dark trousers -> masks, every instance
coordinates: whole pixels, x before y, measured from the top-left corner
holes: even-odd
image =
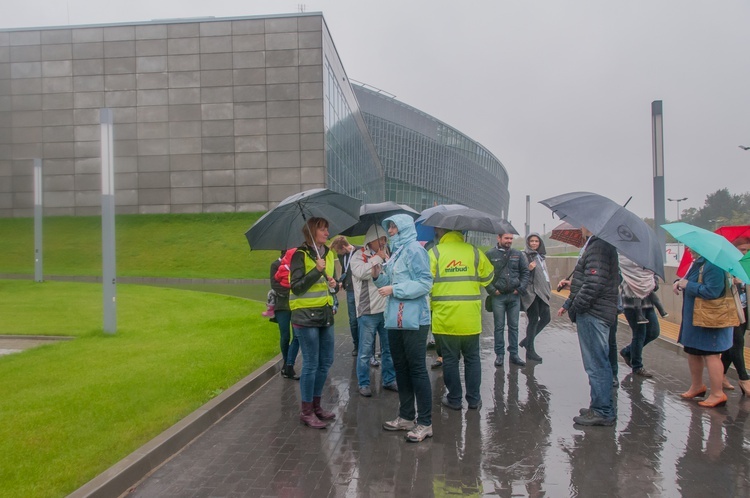
[[[359,339],[358,321],[357,317],[355,296],[353,291],[346,290],[347,303],[347,307],[351,336],[353,341],[354,349],[358,351]]]
[[[746,324],[742,324],[739,326],[734,328],[733,333],[733,344],[730,349],[721,354],[725,375],[728,370],[730,365],[734,364],[739,379],[744,381],[750,379],[750,377],[746,371],[744,355],[744,338],[746,330],[745,329]]]
[[[443,372],[444,382],[448,392],[447,396],[450,403],[459,406],[462,402],[462,389],[459,369],[460,357],[464,357],[464,369],[466,389],[466,400],[471,405],[477,405],[481,399],[480,395],[481,377],[480,347],[479,334],[471,335],[441,335],[435,337],[441,337],[443,353]]]
[[[534,342],[537,335],[541,332],[544,327],[550,323],[550,306],[537,296],[526,311],[528,321],[525,338],[527,352],[535,352],[535,347]]]
[[[637,323],[637,309],[629,308],[624,308],[624,314],[632,331],[632,338],[631,343],[622,350],[622,355],[630,358],[633,371],[637,370],[643,367],[642,351],[645,346],[657,338],[660,334],[660,326],[654,308],[649,307],[647,308],[641,308],[643,317],[648,320],[647,324]]]
[[[425,362],[426,348],[426,342],[429,326],[421,326],[419,330],[392,329],[388,330],[390,348],[396,373],[396,378],[400,403],[399,410],[399,417],[406,420],[412,420],[416,418],[419,425],[431,426],[432,398],[431,386]]]

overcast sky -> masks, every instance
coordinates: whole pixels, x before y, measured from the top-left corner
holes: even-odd
[[[505,165],[510,177],[510,219],[521,233],[525,218],[525,195],[532,195],[532,231],[549,230],[559,222],[537,201],[572,190],[595,191],[621,203],[634,196],[628,207],[641,216],[653,217],[651,101],[663,100],[666,198],[689,197],[679,208],[703,207],[706,195],[726,186],[734,194],[750,191],[750,152],[737,147],[750,144],[750,1],[642,0],[617,1],[589,0],[458,0],[297,0],[293,1],[219,0],[134,0],[107,2],[100,0],[0,0],[0,28],[122,22],[181,17],[211,16],[220,17],[299,12],[299,4],[308,12],[322,12],[349,77],[393,93],[398,99],[436,117],[483,144]],[[667,219],[676,219],[676,203],[666,202]]]

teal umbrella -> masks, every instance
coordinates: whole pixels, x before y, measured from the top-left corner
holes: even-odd
[[[750,283],[750,278],[746,269],[741,262],[743,255],[735,246],[724,237],[704,229],[682,222],[661,225],[662,227],[676,239],[712,263],[747,283]]]
[[[740,263],[743,268],[748,275],[750,275],[750,252],[748,252],[748,253],[744,255],[740,261]],[[750,281],[745,280],[747,281],[746,282],[750,283]]]

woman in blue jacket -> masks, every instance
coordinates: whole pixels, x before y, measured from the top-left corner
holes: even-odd
[[[691,387],[680,396],[686,400],[705,396],[707,388],[703,382],[704,365],[708,371],[710,387],[710,395],[700,405],[706,407],[716,407],[726,405],[727,397],[722,388],[723,376],[723,366],[720,355],[732,346],[732,327],[720,328],[710,328],[693,325],[693,313],[696,297],[711,300],[721,297],[725,293],[727,274],[721,269],[691,250],[694,260],[686,276],[673,284],[673,291],[677,294],[683,292],[682,318],[678,340],[688,357],[688,362],[691,374]]]
[[[381,268],[373,268],[373,277],[380,294],[387,297],[385,313],[385,325],[388,331],[391,353],[396,373],[400,405],[398,418],[383,424],[384,429],[392,431],[407,430],[406,441],[419,442],[433,435],[431,422],[432,400],[431,388],[425,361],[427,336],[431,319],[428,296],[433,286],[428,254],[418,242],[414,222],[409,215],[399,214],[386,219],[382,224],[390,238],[391,254],[389,259],[383,250],[379,254],[385,261]]]

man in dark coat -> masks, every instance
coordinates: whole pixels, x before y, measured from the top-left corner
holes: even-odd
[[[523,252],[511,247],[514,237],[513,233],[503,233],[498,235],[498,245],[485,253],[494,267],[494,281],[486,288],[491,297],[492,309],[494,318],[495,366],[502,367],[504,363],[505,346],[504,333],[506,318],[508,323],[508,349],[511,363],[522,366],[526,363],[518,356],[518,328],[520,312],[520,296],[525,295],[530,276],[527,259]]]
[[[589,238],[574,271],[571,286],[570,296],[558,311],[558,317],[568,312],[572,322],[576,323],[584,368],[589,378],[591,401],[590,407],[581,409],[579,416],[573,417],[576,424],[590,426],[610,426],[615,424],[616,416],[612,395],[612,370],[609,360],[609,333],[611,325],[617,320],[617,305],[619,280],[619,267],[617,251],[613,246],[603,240],[591,235],[590,231],[582,226],[583,234]]]

